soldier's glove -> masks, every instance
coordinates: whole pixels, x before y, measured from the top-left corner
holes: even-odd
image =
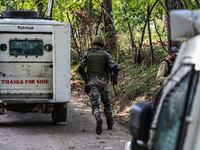
[[[120,69],[118,66],[119,65],[115,65],[111,70],[113,73],[114,71],[114,75],[115,73],[118,77],[118,73]]]
[[[112,84],[117,85],[117,81],[118,77],[112,72],[111,73],[111,80]]]
[[[85,93],[88,94],[90,89],[89,85],[86,85],[84,88]]]
[[[117,85],[118,75],[119,70],[120,70],[118,66],[117,65],[113,67],[111,71],[111,82],[115,85]]]

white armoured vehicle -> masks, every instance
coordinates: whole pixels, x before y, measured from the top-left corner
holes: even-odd
[[[71,93],[70,72],[70,31],[68,23],[61,23],[46,19],[41,19],[37,18],[37,13],[33,11],[24,11],[20,10],[16,11],[14,10],[8,11],[2,11],[0,19],[0,114],[4,114],[6,109],[7,110],[22,112],[36,112],[41,111],[44,113],[52,113],[52,119],[54,123],[66,121],[67,115],[67,104],[70,100]]]
[[[125,149],[128,150],[132,149],[133,150],[200,150],[200,10],[191,11],[189,10],[175,10],[171,12],[171,25],[172,39],[177,40],[186,40],[181,46],[180,51],[173,67],[170,75],[158,91],[153,103],[151,107],[147,102],[139,102],[132,106],[130,124],[130,128],[133,138],[132,142],[127,142]]]

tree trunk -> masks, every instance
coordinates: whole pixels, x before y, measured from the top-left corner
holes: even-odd
[[[104,18],[105,34],[106,37],[105,38],[107,42],[105,46],[105,50],[106,49],[110,52],[115,52],[117,48],[116,41],[116,37],[114,23],[112,18],[113,18],[111,14],[112,10],[112,1],[110,0],[103,0],[104,6]]]
[[[174,9],[180,9],[179,1],[177,0],[165,0],[165,5],[166,17],[167,25],[168,41],[168,49],[169,51],[170,47],[175,46],[179,48],[181,43],[180,41],[172,41],[171,37],[170,22],[170,17],[169,12]]]
[[[42,18],[43,16],[43,10],[44,6],[42,2],[40,0],[36,0],[37,10],[37,16],[38,18]]]
[[[89,9],[89,29],[90,39],[91,44],[92,43],[93,29],[92,16],[92,0],[90,0]]]
[[[141,57],[142,59],[141,53],[142,45],[144,37],[146,25],[147,25],[148,19],[146,19],[142,32],[142,34],[141,41],[139,45],[138,56],[138,61],[136,61],[140,64],[142,62]],[[159,0],[156,0],[156,1],[153,5],[149,12],[149,16],[150,18],[151,13]]]
[[[162,43],[162,39],[159,33],[157,27],[155,19],[154,21],[154,26],[157,33],[159,37],[161,45],[162,45],[163,49],[167,52],[166,48],[165,47],[163,41]]]
[[[67,13],[67,17],[70,24],[71,32],[71,34],[75,44],[75,47],[72,47],[76,50],[78,57],[79,60],[82,59],[80,56],[81,55],[79,49],[78,51],[79,48],[75,37],[73,36],[75,35],[73,26],[72,25],[69,15],[68,11]]]
[[[164,32],[166,28],[166,14],[163,14],[162,21],[162,32]]]
[[[134,41],[134,36],[133,38],[132,30],[130,24],[126,18],[126,9],[124,6],[125,20],[127,21],[130,34],[131,42],[131,47],[132,51],[131,49],[132,53],[133,63],[136,64],[137,62],[137,47]],[[135,52],[134,50],[135,48]]]
[[[101,15],[100,15],[98,23],[95,30],[97,30],[95,32],[95,36],[98,34],[99,26],[101,22],[103,14],[102,16],[102,12]]]
[[[153,48],[151,36],[150,23],[150,19],[149,21],[150,17],[150,14],[149,7],[148,5],[147,12],[147,18],[148,22],[147,20],[148,24],[148,28],[149,36],[149,41],[151,52],[152,61],[151,61],[153,65],[154,63],[154,59]]]

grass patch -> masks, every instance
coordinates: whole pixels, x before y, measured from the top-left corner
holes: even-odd
[[[142,100],[146,101],[150,101],[152,96],[155,92],[155,90],[157,86],[156,81],[156,77],[159,64],[152,65],[148,67],[144,64],[140,65],[130,64],[127,66],[126,62],[120,64],[121,69],[119,73],[119,79],[118,84],[115,88],[117,94],[117,98],[116,96],[115,99],[117,99],[116,105],[119,105],[122,110],[126,105],[131,105],[138,101]],[[114,98],[114,91],[111,85],[109,89],[110,91],[112,99],[113,98]]]

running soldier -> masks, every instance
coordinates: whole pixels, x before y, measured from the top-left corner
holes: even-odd
[[[101,36],[95,36],[93,42],[92,41],[93,47],[93,48],[88,49],[88,50],[84,55],[78,70],[86,84],[85,89],[86,95],[87,93],[91,101],[92,107],[92,112],[96,119],[96,132],[99,136],[102,132],[102,124],[103,122],[99,108],[99,94],[101,97],[101,101],[104,105],[104,113],[106,117],[107,125],[107,130],[111,130],[114,124],[114,119],[113,121],[109,97],[109,93],[107,85],[109,80],[109,76],[111,75],[111,83],[117,85],[117,80],[119,69],[118,65],[114,62],[110,54],[103,49],[104,47],[104,38]],[[84,68],[87,68],[87,71],[85,72]]]

